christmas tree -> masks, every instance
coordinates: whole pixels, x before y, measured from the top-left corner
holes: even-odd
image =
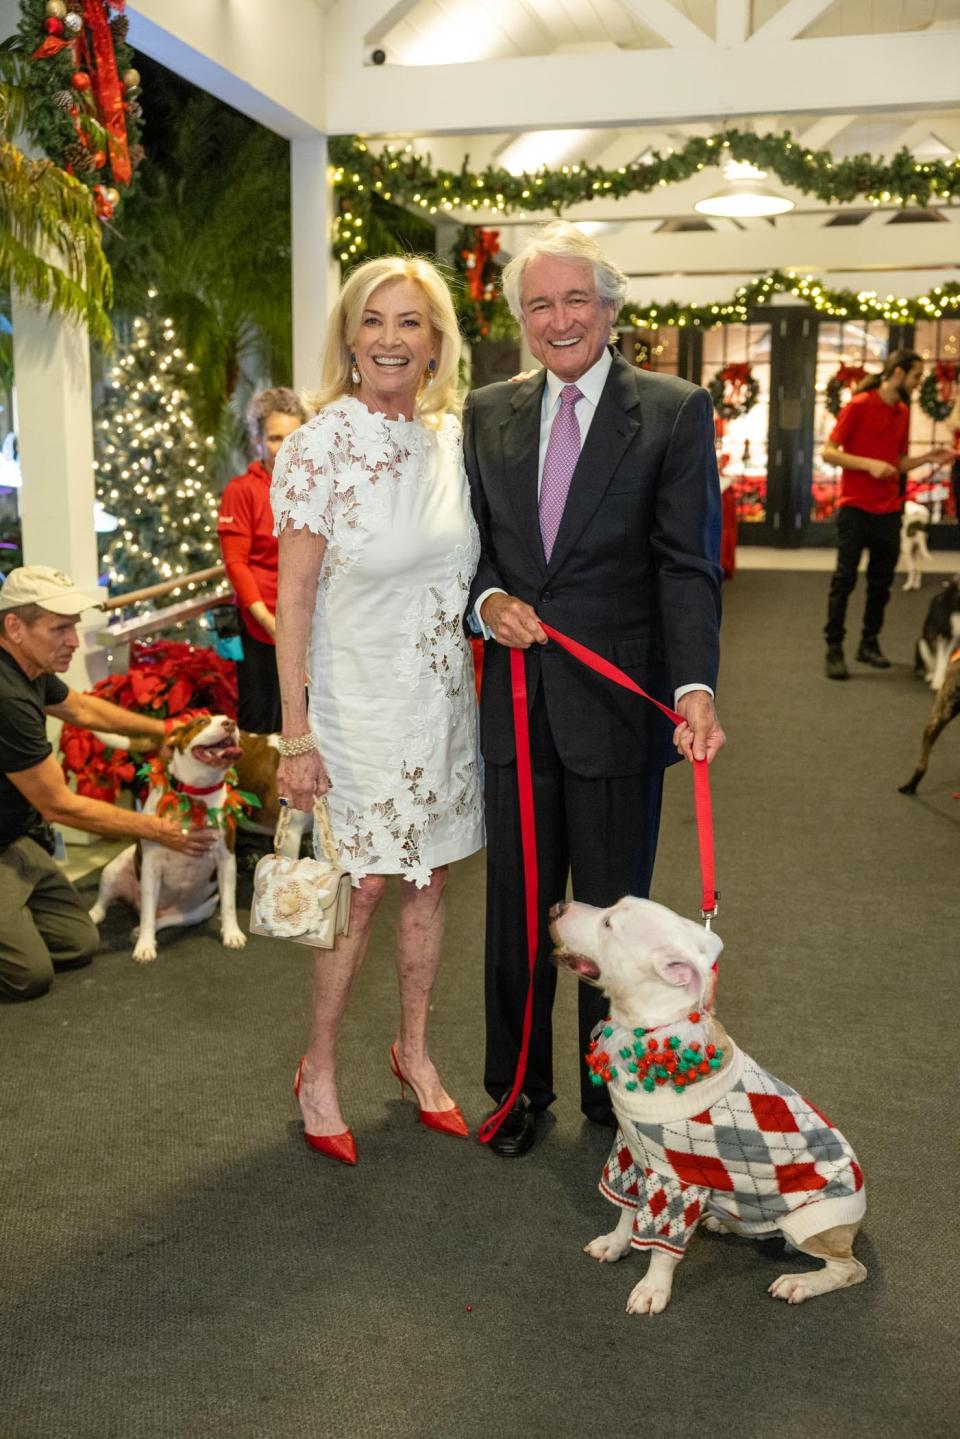
[[[205,459],[214,445],[213,437],[199,437],[191,410],[189,375],[195,370],[177,343],[172,321],[153,315],[134,319],[131,341],[104,378],[104,397],[95,416],[95,463],[98,501],[119,523],[113,532],[100,535],[101,557],[112,591],[119,593],[208,567],[220,560],[216,534],[218,501],[205,470]]]

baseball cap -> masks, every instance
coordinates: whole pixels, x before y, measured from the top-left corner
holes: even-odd
[[[0,611],[25,605],[34,604],[57,615],[74,615],[91,608],[100,608],[103,603],[102,599],[95,598],[77,588],[70,577],[58,569],[41,565],[29,565],[11,570],[0,590]]]

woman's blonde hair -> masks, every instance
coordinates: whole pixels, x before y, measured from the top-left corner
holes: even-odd
[[[416,415],[434,428],[438,426],[444,414],[458,409],[460,404],[458,388],[461,335],[448,286],[438,269],[427,259],[415,256],[384,256],[369,260],[352,270],[344,282],[328,320],[327,334],[322,357],[319,390],[311,397],[311,407],[318,410],[345,395],[353,394],[357,388],[351,377],[351,352],[360,328],[363,313],[376,289],[389,282],[409,280],[418,285],[425,295],[429,321],[438,339],[432,383],[427,384],[427,375],[422,378],[415,405]]]

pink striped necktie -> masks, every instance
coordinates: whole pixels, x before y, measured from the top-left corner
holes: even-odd
[[[576,404],[584,396],[575,384],[565,384],[561,390],[559,410],[554,419],[549,438],[545,457],[539,497],[539,519],[545,559],[549,563],[561,521],[571,482],[581,449],[581,434],[575,411]]]

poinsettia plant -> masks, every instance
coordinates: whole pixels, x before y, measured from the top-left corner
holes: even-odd
[[[98,681],[91,692],[127,710],[162,719],[187,718],[190,712],[204,711],[236,717],[237,685],[234,663],[221,659],[213,650],[177,641],[159,641],[133,645],[130,669]],[[65,724],[61,732],[62,767],[68,779],[75,778],[77,794],[110,802],[115,801],[123,785],[133,783],[137,767],[128,751],[109,747],[92,732]]]

